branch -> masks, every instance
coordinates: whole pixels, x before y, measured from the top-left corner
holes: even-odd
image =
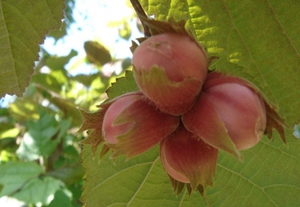
[[[140,19],[141,22],[144,30],[144,33],[145,37],[149,37],[151,36],[150,29],[141,19],[140,17],[143,17],[148,19],[148,17],[145,12],[138,0],[130,0],[131,3],[135,11]]]

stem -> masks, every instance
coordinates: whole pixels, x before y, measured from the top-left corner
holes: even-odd
[[[138,0],[130,0],[131,3],[138,16],[139,17],[143,17],[148,18],[148,17],[145,12],[140,3]],[[144,30],[144,34],[146,37],[150,37],[151,36],[150,29],[141,19],[141,22]]]

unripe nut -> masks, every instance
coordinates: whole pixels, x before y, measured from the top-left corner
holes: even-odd
[[[252,147],[258,143],[263,136],[266,125],[266,112],[264,103],[262,99],[252,90],[245,86],[233,83],[227,83],[225,84],[221,84],[210,88],[205,92],[218,115],[225,125],[228,131],[229,136],[235,144],[238,150],[244,150]]]
[[[160,154],[161,160],[165,170],[171,177],[180,182],[185,183],[190,183],[193,190],[194,190],[200,185],[205,187],[208,185],[212,185],[212,180],[215,173],[218,154],[218,150],[208,145],[196,136],[187,130],[185,128],[182,124],[175,131],[166,138],[161,141],[160,146]]]
[[[259,93],[258,89],[254,87],[247,81],[238,77],[229,76],[216,72],[211,72],[207,77],[207,79],[203,87],[203,90],[192,109],[182,116],[182,121],[186,128],[209,144],[214,147],[228,152],[238,157],[240,157],[238,150],[243,150],[251,148],[259,142],[263,135],[266,128],[267,119],[265,103]]]
[[[125,155],[129,158],[137,155],[149,149],[174,131],[177,127],[179,123],[179,118],[159,111],[141,92],[132,92],[119,97],[110,105],[105,114],[103,119],[102,132],[106,145],[115,151],[111,157],[115,157],[119,155]]]
[[[190,36],[181,34],[171,33],[165,33],[163,34],[155,35],[142,42],[134,51],[132,62],[134,67],[134,76],[137,84],[141,90],[158,108],[167,113],[174,115],[180,115],[182,114],[192,107],[198,94],[200,93],[202,85],[206,77],[208,64],[206,54],[200,45],[193,40]]]

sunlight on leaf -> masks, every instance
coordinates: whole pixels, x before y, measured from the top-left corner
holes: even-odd
[[[12,162],[8,162],[10,163],[2,164],[0,166],[0,183],[4,186],[2,191],[0,194],[0,196],[9,195],[16,192],[19,189],[27,182],[31,179],[38,176],[43,171],[41,167],[35,163],[31,162],[18,162],[16,163]]]
[[[299,115],[294,112],[300,108],[300,89],[300,72],[299,68],[300,62],[300,41],[298,37],[300,30],[296,22],[300,22],[300,15],[297,8],[300,6],[300,2],[295,3],[291,0],[279,2],[277,1],[258,1],[256,2],[248,0],[237,3],[225,1],[211,1],[208,3],[202,0],[192,1],[170,1],[170,4],[161,4],[156,0],[140,0],[141,3],[149,14],[153,14],[157,19],[166,21],[168,17],[174,16],[177,21],[183,19],[188,19],[188,25],[194,32],[201,43],[207,48],[209,55],[217,55],[221,58],[213,65],[217,70],[240,76],[252,82],[260,88],[270,100],[271,102],[279,107],[279,114],[285,115],[287,123],[290,126],[300,121]]]
[[[1,134],[0,135],[0,139],[8,137],[16,137],[20,132],[21,131],[17,128],[13,128],[13,129],[8,130],[5,132]]]
[[[10,116],[11,116],[16,120],[21,120],[23,121],[29,118],[32,119],[37,119],[39,118],[38,107],[38,103],[31,98],[27,98],[21,99],[22,98],[17,98],[15,102],[11,104],[10,105],[9,110]]]
[[[61,25],[61,20],[63,16],[64,1],[60,0],[46,1],[48,0],[34,1],[36,0],[16,1],[4,0],[0,2],[0,28],[1,34],[0,43],[1,47],[0,54],[0,98],[6,94],[14,94],[21,96],[25,89],[29,84],[30,77],[33,73],[34,61],[38,61],[39,44],[41,44],[46,34],[52,29],[58,29]]]
[[[296,207],[300,205],[300,175],[299,154],[300,142],[293,135],[293,125],[300,122],[300,116],[297,112],[300,107],[300,52],[299,26],[300,16],[298,10],[300,3],[290,0],[278,2],[274,0],[256,1],[248,0],[236,2],[232,1],[206,1],[202,0],[188,1],[181,1],[173,0],[163,3],[158,0],[140,0],[148,15],[154,15],[155,19],[165,21],[172,16],[178,21],[183,19],[187,20],[187,26],[195,33],[197,38],[207,49],[209,56],[216,55],[220,58],[212,63],[211,68],[234,75],[242,77],[254,83],[278,109],[279,114],[285,117],[288,128],[286,129],[287,145],[282,142],[277,132],[273,132],[273,139],[269,140],[265,136],[260,143],[251,149],[242,152],[243,162],[221,151],[218,161],[217,171],[213,186],[207,189],[207,196],[211,206],[216,207],[265,206],[269,207],[286,206]],[[135,158],[127,160],[123,157],[114,160],[109,159],[110,152],[100,162],[97,155],[93,156],[90,146],[85,145],[82,156],[82,161],[87,173],[82,199],[88,206],[128,206],[132,207],[147,206],[178,206],[183,207],[206,206],[206,202],[202,196],[194,192],[190,197],[186,191],[176,197],[171,188],[171,183],[160,162],[158,149],[154,148]],[[109,98],[117,97],[122,94],[122,89],[127,87],[131,88],[129,81],[126,85],[126,79],[121,79],[107,91]]]
[[[38,205],[42,204],[46,205],[50,203],[53,200],[55,192],[59,189],[62,183],[58,180],[54,178],[46,176],[47,177],[43,177],[35,178],[26,183],[22,189],[23,190],[18,192],[13,195],[13,196],[19,200],[23,201],[30,204],[34,204]]]

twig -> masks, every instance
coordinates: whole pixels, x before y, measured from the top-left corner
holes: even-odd
[[[145,12],[140,3],[138,0],[130,0],[131,3],[138,16],[139,17],[143,17],[148,18],[148,17]],[[144,34],[146,37],[150,37],[151,36],[150,29],[141,19],[142,18],[140,18],[144,31]]]

